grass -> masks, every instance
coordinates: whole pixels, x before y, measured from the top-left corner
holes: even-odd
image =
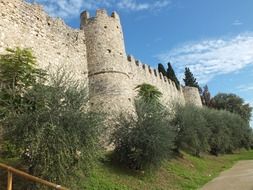
[[[243,151],[233,154],[216,157],[215,156],[205,155],[201,158],[195,157],[183,152],[183,158],[177,158],[164,162],[159,170],[155,172],[138,172],[132,171],[108,161],[104,160],[97,165],[88,177],[80,180],[80,189],[91,190],[194,190],[199,188],[212,179],[217,176],[220,172],[229,168],[237,161],[242,160],[253,160],[253,150],[251,151]],[[8,160],[0,158],[0,162],[9,164],[13,166],[17,165],[17,159],[11,159]]]
[[[242,160],[248,160],[253,159],[253,151],[244,151],[233,154],[220,156],[218,157],[207,155],[203,156],[202,158],[198,158],[185,153],[183,153],[183,158],[179,158],[164,162],[161,168],[157,172],[149,173],[133,172],[109,162],[101,163],[97,166],[89,177],[83,183],[81,189],[94,190],[194,190],[199,188],[212,179],[217,176],[220,172],[229,168],[237,161]]]

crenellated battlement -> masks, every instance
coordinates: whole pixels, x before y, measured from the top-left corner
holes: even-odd
[[[97,10],[95,16],[91,16],[88,11],[82,12],[80,16],[81,22],[80,26],[81,30],[71,28],[65,24],[63,20],[56,18],[52,18],[46,14],[40,5],[28,3],[23,0],[0,0],[0,53],[4,52],[5,48],[10,47],[32,48],[32,49],[40,67],[46,69],[50,72],[55,72],[56,68],[63,67],[81,81],[85,81],[89,92],[90,109],[104,111],[108,113],[118,113],[123,110],[133,111],[133,100],[136,95],[136,86],[141,84],[146,83],[156,86],[163,94],[162,99],[164,105],[170,106],[172,102],[183,104],[187,101],[200,105],[200,101],[199,95],[196,89],[189,88],[182,90],[183,88],[177,89],[175,83],[165,77],[156,69],[147,64],[145,64],[131,55],[126,55],[123,33],[121,26],[119,15],[114,11],[110,16],[105,9],[101,9]]]
[[[91,17],[89,12],[87,10],[83,11],[80,15],[81,25],[80,23],[80,28],[83,29],[85,25],[86,25],[90,22],[93,22],[94,20],[98,20],[111,19],[109,20],[119,22],[120,18],[116,11],[112,12],[111,16],[110,17],[105,9],[98,9],[96,12],[95,16]]]
[[[174,88],[173,89],[177,90],[175,83],[166,77],[163,76],[158,70],[153,68],[149,65],[148,64],[144,64],[137,59],[134,58],[134,56],[130,55],[127,56],[127,61],[128,61],[131,67],[131,73],[136,73],[136,75],[141,75],[138,77],[141,77],[152,80],[156,80],[159,83],[163,85],[170,85]]]

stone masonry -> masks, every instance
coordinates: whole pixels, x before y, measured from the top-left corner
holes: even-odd
[[[115,11],[109,16],[105,10],[97,10],[96,17],[90,17],[88,12],[84,11],[81,15],[81,22],[80,29],[73,29],[68,26],[60,19],[55,19],[50,17],[45,13],[40,5],[27,3],[23,0],[0,0],[0,53],[4,53],[7,47],[13,48],[17,47],[26,48],[31,48],[37,59],[38,66],[50,72],[56,71],[57,68],[62,68],[71,73],[79,80],[84,82],[87,86],[89,91],[90,109],[105,111],[108,113],[117,113],[123,110],[131,110],[133,107],[133,101],[136,94],[135,86],[144,83],[148,83],[157,87],[163,93],[162,102],[168,106],[175,102],[182,104],[189,103],[199,106],[202,106],[199,94],[197,89],[192,87],[181,88],[179,91],[173,82],[162,76],[157,69],[154,69],[131,56],[126,54],[124,40],[119,16]]]

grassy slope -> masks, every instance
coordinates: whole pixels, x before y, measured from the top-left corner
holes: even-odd
[[[179,158],[164,162],[161,168],[157,172],[151,173],[139,173],[128,170],[112,164],[109,162],[100,163],[94,170],[89,177],[84,180],[81,180],[79,189],[96,190],[192,190],[197,189],[218,175],[222,171],[232,166],[237,160],[248,160],[253,159],[253,151],[244,151],[244,152],[216,157],[212,156],[205,156],[202,158],[197,158],[184,153],[184,158]],[[15,167],[17,160],[4,160],[0,158],[0,162],[9,164]],[[21,184],[25,182],[22,180],[16,180],[15,188],[20,190]],[[0,173],[0,178],[3,180],[7,174]]]
[[[216,157],[212,156],[205,156],[202,158],[197,158],[184,153],[184,158],[174,159],[170,161],[164,162],[162,167],[154,174],[134,173],[123,168],[118,167],[113,165],[109,163],[100,164],[94,171],[91,176],[87,178],[85,183],[83,182],[81,189],[94,190],[166,190],[170,189],[175,190],[187,190],[196,189],[200,187],[218,175],[221,171],[231,167],[236,161],[241,160],[246,160],[253,159],[253,151],[248,152],[244,151],[244,152]]]

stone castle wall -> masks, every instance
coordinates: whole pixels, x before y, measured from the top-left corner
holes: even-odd
[[[141,63],[140,61],[135,59],[134,57],[129,55],[127,59],[128,63],[126,64],[130,64],[130,74],[132,82],[131,85],[131,89],[133,89],[138,85],[143,83],[147,83],[156,86],[160,92],[162,92],[163,96],[162,97],[162,101],[166,104],[170,105],[174,102],[175,103],[176,102],[181,104],[185,104],[185,101],[183,93],[182,88],[179,90],[176,88],[175,83],[170,80],[162,75],[163,74],[159,73],[157,69],[152,69],[149,65]],[[135,90],[135,94],[136,96],[136,92]]]
[[[62,20],[49,17],[40,6],[27,3],[22,0],[0,0],[0,53],[4,53],[6,47],[15,48],[13,47],[32,48],[40,67],[46,69],[50,72],[54,71],[59,67],[63,67],[68,71],[74,73],[75,77],[83,81],[88,85],[91,109],[102,110],[113,113],[117,113],[123,109],[131,110],[133,107],[133,101],[136,94],[135,87],[140,84],[147,83],[154,85],[163,93],[162,101],[168,105],[174,102],[184,104],[188,102],[201,106],[201,102],[198,92],[192,88],[188,88],[188,90],[177,89],[174,83],[161,75],[157,69],[152,69],[150,66],[143,64],[132,56],[126,56],[124,40],[119,16],[114,11],[110,17],[104,10],[98,10],[95,17],[90,17],[88,12],[81,13],[81,30],[75,30],[67,26]]]
[[[79,30],[74,30],[66,25],[61,19],[53,19],[46,14],[39,5],[33,5],[20,0],[0,0],[0,53],[3,53],[7,47],[12,48],[18,47],[25,48],[32,48],[35,56],[40,67],[50,71],[52,71],[60,67],[67,67],[65,68],[73,72],[77,77],[85,82],[88,78],[87,57],[85,41],[85,35]]]

